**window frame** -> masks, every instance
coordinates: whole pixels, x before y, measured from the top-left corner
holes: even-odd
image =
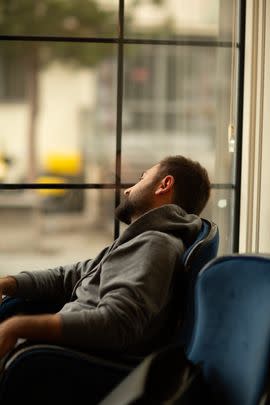
[[[122,142],[122,125],[124,74],[124,46],[128,44],[143,45],[186,46],[194,46],[221,47],[232,48],[232,43],[228,41],[205,40],[189,39],[138,39],[126,38],[124,34],[125,0],[119,0],[118,9],[118,36],[106,38],[98,37],[72,37],[19,35],[0,35],[0,41],[51,41],[49,42],[109,43],[117,45],[117,84],[116,95],[117,99],[116,108],[116,132],[115,155],[115,183],[74,183],[66,184],[48,183],[44,184],[28,183],[0,183],[0,190],[39,189],[110,189],[115,190],[115,207],[119,205],[121,197],[121,190],[132,186],[132,184],[126,183],[122,183],[121,178]],[[235,154],[235,165],[234,182],[230,183],[211,183],[212,189],[221,190],[232,190],[234,194],[233,223],[232,248],[233,252],[239,252],[240,201],[241,191],[242,138],[243,120],[244,69],[246,0],[239,0],[239,40],[237,41],[238,59],[237,82],[237,121],[236,125],[237,129],[237,141]],[[114,223],[114,238],[118,238],[120,231],[120,225],[119,220],[115,218]]]

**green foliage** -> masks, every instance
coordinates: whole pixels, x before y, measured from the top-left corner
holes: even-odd
[[[70,36],[74,35],[79,36],[96,36],[112,34],[115,29],[116,23],[115,11],[106,9],[99,6],[97,1],[89,0],[0,0],[0,32],[16,35],[44,35],[49,34],[53,35]]]
[[[100,0],[0,0],[0,35],[11,35],[75,37],[117,37],[118,13],[117,2],[107,2],[105,7]],[[0,51],[6,55],[9,53],[20,58],[33,58],[33,52],[38,62],[39,67],[54,60],[86,66],[93,66],[105,58],[115,56],[116,48],[114,44],[99,43],[39,41],[27,42],[16,41],[6,43],[2,40]],[[133,8],[147,1],[134,0],[125,15],[125,26],[131,26],[128,31],[132,32],[132,20]],[[163,26],[149,31],[150,36],[157,37],[170,30],[168,23]],[[160,7],[164,2],[164,0],[148,0],[148,2]]]
[[[157,6],[162,6],[164,4],[164,0],[148,0],[148,2],[153,4]],[[132,6],[137,6],[143,3],[145,4],[145,0],[141,1],[143,0],[133,0],[132,2]]]
[[[76,37],[99,37],[116,36],[117,18],[117,10],[111,10],[100,6],[98,1],[90,0],[0,0],[0,34],[15,35],[44,35]],[[39,60],[40,63],[45,63],[55,59],[73,62],[83,65],[95,65],[100,59],[113,54],[113,46],[110,44],[95,44],[56,42],[26,42],[23,44],[24,54],[32,52],[38,52]],[[9,43],[10,51],[16,53],[21,51],[22,43],[18,42]]]

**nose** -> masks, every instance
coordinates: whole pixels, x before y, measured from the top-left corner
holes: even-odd
[[[124,194],[126,198],[128,196],[130,192],[132,187],[129,188],[124,190]]]

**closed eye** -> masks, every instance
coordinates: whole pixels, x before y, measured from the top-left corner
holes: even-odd
[[[143,179],[146,172],[144,171],[143,171],[139,179],[139,181]]]

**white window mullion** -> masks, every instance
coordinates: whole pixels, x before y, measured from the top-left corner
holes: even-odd
[[[265,42],[266,38],[266,10],[267,4],[266,0],[247,0],[246,7],[246,37],[245,60],[244,101],[243,130],[242,171],[240,232],[240,251],[257,253],[260,249],[260,243],[261,205],[262,189],[261,184],[262,178],[263,128],[265,117],[264,95],[265,91],[265,67],[266,60],[265,56],[266,46]]]

